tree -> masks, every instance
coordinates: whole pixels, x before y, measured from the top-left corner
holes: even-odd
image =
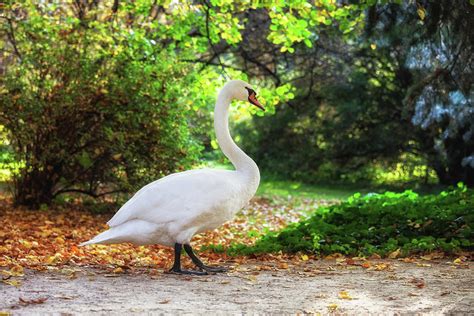
[[[6,71],[0,82],[1,122],[8,131],[12,149],[20,166],[15,178],[15,203],[36,207],[43,203],[50,203],[57,195],[67,192],[78,192],[98,197],[111,192],[126,191],[147,181],[188,165],[196,156],[198,145],[190,137],[189,126],[203,115],[192,115],[206,104],[221,80],[214,80],[217,72],[197,72],[201,64],[225,67],[219,56],[223,47],[237,49],[244,46],[241,33],[245,25],[252,25],[249,16],[256,12],[264,13],[272,22],[266,28],[269,40],[282,52],[294,52],[294,45],[312,46],[313,39],[307,28],[339,22],[340,31],[349,32],[356,26],[360,11],[358,5],[336,5],[335,1],[276,3],[213,0],[200,2],[184,1],[76,1],[66,4],[54,1],[37,3],[36,1],[25,0],[17,2],[8,2],[1,6],[2,66]],[[263,89],[262,94],[268,103],[270,113],[276,103],[293,98],[288,85],[279,88],[285,93],[271,95]],[[193,104],[184,101],[184,97],[198,100]],[[203,81],[210,87],[206,90],[201,89]],[[354,13],[356,18],[349,17],[349,13]]]
[[[408,153],[435,171],[441,183],[452,184],[461,181],[472,185],[473,140],[472,113],[472,32],[461,31],[472,29],[474,7],[465,1],[441,1],[435,2],[419,1],[411,4],[380,4],[366,8],[365,29],[351,33],[351,37],[334,33],[332,29],[318,29],[318,40],[313,47],[297,46],[294,53],[277,51],[273,44],[253,38],[252,43],[261,43],[265,54],[251,58],[252,66],[247,70],[271,78],[278,84],[291,83],[296,89],[296,98],[286,106],[280,107],[276,115],[256,124],[255,129],[264,131],[246,145],[259,157],[261,164],[274,168],[280,173],[288,174],[288,170],[296,170],[295,176],[306,175],[308,179],[321,177],[325,173],[328,178],[339,179],[349,171],[354,172],[375,162],[390,163],[401,162]],[[249,63],[242,54],[243,65]]]

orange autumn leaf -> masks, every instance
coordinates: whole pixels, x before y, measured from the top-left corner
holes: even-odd
[[[288,269],[289,267],[287,263],[280,263],[278,266],[279,269]]]
[[[361,264],[363,265],[361,265],[362,267],[367,269],[371,267],[371,263],[368,261],[365,262]]]

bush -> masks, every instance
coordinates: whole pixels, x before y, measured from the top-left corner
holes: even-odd
[[[435,195],[420,196],[412,191],[406,191],[402,193],[369,194],[363,197],[357,194],[341,204],[318,209],[311,217],[289,226],[281,231],[268,234],[263,237],[252,246],[239,245],[232,247],[231,252],[245,254],[275,252],[305,252],[326,254],[339,253],[350,255],[369,255],[375,253],[386,255],[398,249],[405,255],[436,250],[451,252],[463,249],[471,249],[474,245],[474,191],[460,184],[458,188]]]
[[[178,62],[173,52],[148,38],[145,30],[137,28],[133,31],[124,23],[119,24],[113,19],[98,21],[96,10],[88,12],[80,19],[71,15],[67,17],[57,14],[44,14],[30,4],[27,18],[16,24],[15,35],[18,61],[9,65],[4,76],[0,80],[0,123],[5,126],[14,156],[21,166],[15,177],[15,203],[39,208],[40,204],[48,204],[59,194],[67,192],[81,192],[96,197],[110,192],[128,191],[170,172],[186,168],[198,152],[198,148],[190,139],[187,117],[190,107],[178,106],[181,87],[189,85],[186,66]]]

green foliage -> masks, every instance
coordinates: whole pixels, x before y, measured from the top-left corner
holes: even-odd
[[[314,46],[294,45],[296,57],[266,45],[258,46],[264,51],[274,51],[270,58],[265,56],[257,60],[276,72],[281,82],[291,82],[296,89],[295,96],[290,103],[279,106],[275,115],[238,126],[245,148],[256,160],[261,167],[281,177],[315,183],[328,182],[346,182],[415,181],[428,183],[438,181],[447,186],[461,181],[471,186],[474,180],[473,136],[472,75],[472,69],[464,66],[472,63],[472,41],[463,29],[469,29],[473,7],[463,0],[453,5],[452,1],[405,3],[390,1],[363,1],[368,6],[363,23],[356,24],[350,38],[320,24],[308,36],[318,35],[318,41],[313,41]],[[359,15],[351,15],[354,19],[333,21],[340,26],[353,24]],[[298,24],[293,17],[288,17],[288,24]],[[350,8],[338,7],[330,16],[341,10]],[[365,25],[365,31],[360,31],[360,25]],[[291,27],[299,32],[298,25]],[[274,25],[275,30],[283,29]],[[254,37],[254,42],[261,42]]]
[[[236,245],[229,251],[246,254],[284,251],[285,252],[295,252],[299,251],[324,254],[339,253],[354,255],[369,255],[375,253],[386,255],[398,249],[404,254],[427,252],[437,250],[452,252],[462,249],[471,249],[474,245],[474,191],[460,184],[457,188],[434,195],[420,196],[412,191],[406,191],[402,193],[368,194],[364,196],[356,194],[341,204],[320,208],[311,216],[280,231],[270,233],[264,236],[252,246]]]
[[[37,207],[43,203],[48,203],[59,194],[67,192],[79,192],[97,196],[112,191],[128,191],[170,172],[188,167],[200,149],[190,137],[186,114],[190,112],[190,107],[178,107],[182,93],[181,88],[194,80],[192,76],[188,76],[190,65],[178,61],[173,50],[169,50],[148,38],[143,30],[138,29],[132,30],[112,21],[98,21],[92,17],[97,13],[89,10],[81,20],[72,16],[46,15],[33,5],[24,4],[29,13],[29,18],[18,25],[15,32],[17,49],[21,52],[21,61],[9,66],[1,81],[0,101],[2,114],[1,121],[9,133],[8,138],[16,160],[23,164],[15,176],[15,202]]]
[[[272,43],[280,46],[280,52],[295,52],[294,46],[302,42],[308,47],[312,47],[314,41],[318,39],[318,34],[323,26],[328,26],[334,23],[342,34],[349,34],[361,25],[364,16],[363,11],[369,4],[341,4],[334,0],[306,1],[307,0],[289,1],[216,1],[211,1],[212,7],[197,7],[205,11],[208,17],[208,22],[206,26],[209,30],[211,39],[215,43],[219,42],[219,37],[231,45],[235,45],[242,41],[241,31],[247,21],[247,17],[234,13],[237,11],[266,10],[271,21],[267,38]]]
[[[263,35],[263,41],[252,41],[251,51],[259,51],[258,46],[262,43],[273,45],[276,52],[291,54],[302,47],[312,48],[322,34],[336,34],[345,39],[351,39],[363,28],[364,11],[371,3],[343,3],[332,0],[310,1],[230,1],[226,0],[194,1],[148,0],[126,1],[101,0],[89,2],[68,2],[6,1],[1,7],[0,32],[0,60],[5,73],[0,80],[1,124],[7,129],[8,149],[17,164],[9,164],[15,171],[16,203],[38,206],[65,192],[82,192],[96,197],[111,192],[132,190],[144,183],[171,172],[189,167],[195,161],[202,144],[208,149],[217,147],[212,132],[211,108],[217,88],[226,80],[215,68],[201,66],[226,64],[231,77],[251,80],[239,66],[238,52],[247,51],[245,38],[249,33]],[[275,113],[276,106],[296,98],[297,91],[292,82],[278,82],[277,87],[263,80],[257,85],[260,99],[267,109],[267,114]],[[235,122],[249,121],[250,114],[265,115],[252,107],[238,105],[233,118]],[[264,21],[258,33],[251,25],[256,21]],[[230,52],[220,58],[218,51]],[[289,78],[298,74],[289,71]],[[268,67],[265,73],[272,72]]]

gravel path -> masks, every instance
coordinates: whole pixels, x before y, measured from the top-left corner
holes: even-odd
[[[442,262],[431,262],[427,264],[406,263],[395,260],[378,261],[380,271],[338,264],[333,260],[319,260],[286,269],[278,269],[276,265],[256,262],[237,267],[227,274],[203,276],[181,276],[148,270],[111,274],[94,268],[74,267],[48,272],[27,271],[18,287],[0,283],[0,311],[15,314],[42,314],[46,313],[65,314],[126,314],[161,313],[178,314],[233,313],[318,313],[350,314],[373,313],[379,314],[410,313],[436,314],[457,313],[474,314],[474,277],[469,263],[459,266]]]

